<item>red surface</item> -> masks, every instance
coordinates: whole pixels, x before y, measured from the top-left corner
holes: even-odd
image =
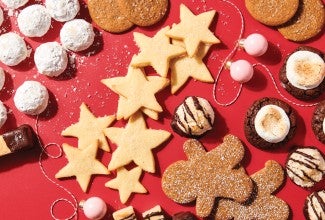
[[[21,64],[11,68],[0,64],[6,71],[6,84],[0,94],[0,98],[11,112],[8,121],[0,132],[4,132],[24,123],[35,126],[37,118],[27,116],[17,111],[13,103],[13,95],[18,86],[25,80],[36,80],[41,82],[49,89],[51,100],[47,111],[39,117],[39,135],[44,143],[68,143],[76,146],[77,139],[60,137],[60,132],[69,125],[78,121],[80,103],[85,102],[96,116],[110,115],[116,113],[118,96],[100,83],[101,79],[124,75],[133,54],[138,51],[133,39],[132,31],[137,31],[152,37],[161,27],[179,22],[179,5],[182,1],[196,14],[213,8],[218,12],[211,29],[223,43],[213,47],[205,60],[214,77],[216,76],[221,63],[235,45],[240,29],[240,18],[236,11],[227,3],[217,0],[172,0],[167,18],[156,26],[148,28],[136,28],[123,34],[113,35],[100,30],[95,26],[97,35],[95,46],[86,52],[76,54],[76,68],[71,67],[60,79],[51,79],[38,74],[33,61],[32,56]],[[58,159],[43,157],[43,166],[49,177],[73,193],[78,201],[93,196],[100,196],[105,200],[111,212],[132,204],[139,214],[159,203],[168,214],[186,210],[194,211],[194,204],[184,205],[176,204],[165,196],[161,189],[160,182],[162,173],[169,164],[185,157],[181,147],[185,139],[173,132],[169,126],[174,108],[188,95],[200,96],[209,100],[216,110],[217,115],[214,129],[201,139],[208,151],[219,144],[225,134],[230,133],[239,137],[246,146],[247,151],[243,164],[250,175],[262,168],[267,160],[273,159],[284,165],[287,154],[292,145],[314,145],[325,153],[325,146],[316,139],[311,129],[312,108],[292,106],[298,112],[298,125],[296,137],[289,143],[277,151],[262,151],[250,145],[244,136],[243,123],[246,111],[253,101],[265,96],[281,98],[277,93],[267,72],[258,67],[252,80],[244,85],[242,93],[237,102],[228,107],[218,106],[213,99],[213,85],[190,80],[183,89],[175,95],[170,95],[170,86],[157,96],[164,109],[159,121],[146,120],[149,127],[155,129],[164,129],[172,132],[173,136],[167,143],[154,151],[157,170],[156,174],[144,173],[142,183],[148,190],[149,194],[137,194],[131,197],[125,205],[121,204],[118,197],[118,192],[104,187],[105,182],[113,178],[113,174],[106,176],[96,176],[93,180],[88,193],[83,193],[74,178],[55,180],[53,175],[67,163],[64,156]],[[40,149],[34,150],[0,158],[0,219],[51,219],[50,208],[53,201],[60,198],[72,199],[64,190],[47,180],[40,170],[38,161]],[[278,72],[287,54],[294,50],[299,44],[285,40],[276,30],[265,26],[256,21],[247,13],[243,1],[233,1],[243,13],[246,23],[244,37],[255,31],[266,36],[270,44],[268,52],[260,58],[254,58],[239,50],[232,59],[246,59],[253,63],[261,63],[267,65],[278,83]],[[277,196],[283,199],[289,204],[292,211],[292,219],[303,219],[302,208],[306,196],[314,190],[324,188],[324,181],[316,187],[309,190],[298,187],[287,178]],[[219,101],[231,100],[239,85],[230,79],[227,71],[223,71],[217,87]],[[52,28],[44,38],[24,38],[34,50],[41,43],[58,39],[59,30],[62,24],[52,21]],[[0,32],[18,31],[15,16],[9,18],[5,12],[6,20]],[[60,203],[55,210],[57,217],[63,218],[71,214],[72,210],[71,206]],[[303,44],[316,47],[325,51],[324,34]],[[112,154],[100,152],[98,156],[106,166]],[[91,21],[84,3],[79,17]],[[293,98],[280,88],[282,93],[291,100],[301,103]],[[124,122],[116,122],[113,126],[123,126]],[[83,214],[79,209],[79,219],[85,219]],[[111,143],[112,151],[117,147]],[[58,150],[52,147],[51,151]],[[324,99],[324,94],[319,100]]]

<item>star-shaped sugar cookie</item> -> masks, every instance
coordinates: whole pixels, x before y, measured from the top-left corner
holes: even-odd
[[[215,81],[214,80],[209,70],[205,64],[202,60],[207,53],[211,45],[201,43],[195,56],[192,57],[186,56],[174,59],[171,63],[171,93],[174,94],[183,86],[190,77],[198,81],[211,83]],[[173,44],[183,46],[185,47],[184,42],[177,40],[172,40]]]
[[[120,98],[118,102],[117,119],[127,119],[133,114],[142,108],[146,108],[152,110],[156,112],[162,112],[163,110],[159,103],[158,103],[156,99],[155,94],[164,88],[169,84],[169,80],[165,78],[156,76],[146,76],[142,69],[129,66],[127,75],[124,77],[120,77],[108,78],[101,81],[114,92],[120,95]]]
[[[144,187],[139,181],[139,179],[142,173],[142,169],[140,167],[136,167],[129,171],[123,167],[122,167],[117,170],[117,175],[115,179],[109,181],[104,185],[107,187],[118,190],[119,192],[121,202],[124,204],[128,199],[132,193],[146,193],[147,191]]]
[[[117,149],[113,152],[111,160],[108,166],[108,170],[114,170],[128,164],[132,161],[144,170],[151,173],[155,173],[155,163],[154,158],[152,153],[152,149],[156,148],[164,142],[170,137],[170,132],[162,130],[147,129],[146,124],[141,112],[137,112],[137,113],[131,116],[129,120],[127,125],[123,128],[112,127],[108,128],[104,131],[106,135],[111,141],[117,145]]]
[[[86,148],[94,142],[98,142],[100,148],[106,151],[110,150],[105,136],[103,130],[111,125],[114,120],[115,120],[115,116],[111,115],[111,116],[98,117],[98,118],[93,115],[88,108],[85,103],[82,103],[80,107],[80,113],[79,122],[73,124],[62,131],[61,134],[64,136],[70,136],[78,138],[78,148],[82,149]]]
[[[109,172],[105,166],[101,162],[96,159],[97,149],[97,143],[89,146],[83,149],[79,149],[71,146],[67,144],[62,145],[64,153],[65,153],[68,160],[68,164],[60,170],[58,172],[55,176],[55,178],[59,178],[70,177],[75,176],[77,181],[84,192],[86,192],[92,175],[99,174],[107,175]]]
[[[132,58],[131,63],[132,67],[141,67],[152,66],[158,74],[162,76],[162,77],[166,77],[168,72],[170,59],[186,54],[186,50],[182,47],[170,44],[170,39],[166,36],[166,32],[171,28],[168,26],[155,33],[157,34],[151,38],[143,34],[135,32],[134,35],[134,39],[136,43],[140,49],[140,53]]]
[[[220,40],[208,29],[215,15],[215,10],[213,10],[199,14],[200,15],[194,15],[184,4],[180,4],[180,16],[181,22],[173,26],[170,30],[166,32],[166,35],[174,39],[183,40],[185,44],[187,52],[190,57],[193,57],[196,53],[201,42],[207,44],[213,44],[220,43]]]

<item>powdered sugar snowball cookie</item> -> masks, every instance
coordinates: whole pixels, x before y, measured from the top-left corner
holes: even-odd
[[[3,11],[1,7],[0,8],[0,26],[1,26],[4,20]]]
[[[17,90],[14,96],[14,102],[16,107],[19,111],[29,115],[37,115],[43,112],[46,108],[48,104],[49,95],[47,90],[45,86],[43,86],[40,82],[34,81],[25,81]]]
[[[56,42],[49,42],[42,44],[36,48],[34,57],[34,61],[39,73],[43,74],[50,77],[54,77],[58,76],[62,73],[63,73],[67,66],[68,62],[68,57],[66,52],[60,44]]]
[[[5,6],[9,9],[17,9],[22,6],[23,6],[29,1],[27,0],[1,0]]]
[[[24,39],[17,34],[12,32],[11,32],[0,35],[0,61],[6,65],[9,66],[13,66],[17,65],[24,60],[25,60],[28,55],[27,47],[25,42]]]
[[[5,123],[7,119],[7,110],[2,101],[0,101],[0,127],[2,127]]]
[[[5,82],[5,74],[4,70],[0,67],[0,89],[1,91],[3,87]]]
[[[19,14],[17,20],[19,29],[25,36],[30,37],[41,37],[47,33],[51,25],[51,17],[47,10],[44,6],[38,4],[34,4],[23,9]]]
[[[80,9],[80,5],[78,0],[46,0],[45,2],[45,6],[47,9],[52,18],[56,20],[56,21],[63,22],[69,21],[75,18]]]
[[[63,46],[65,48],[72,51],[77,52],[82,51],[88,48],[93,44],[95,35],[92,25],[86,21],[82,19],[76,19],[69,21],[64,24],[60,32],[60,39]]]

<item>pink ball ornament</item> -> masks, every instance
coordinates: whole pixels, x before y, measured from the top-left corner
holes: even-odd
[[[254,72],[252,65],[247,61],[245,60],[238,60],[234,62],[227,62],[227,68],[231,69],[230,70],[230,74],[233,80],[234,80],[240,83],[244,83],[249,81],[252,77]]]
[[[98,197],[92,197],[83,202],[82,201],[81,206],[85,215],[88,219],[95,220],[99,220],[103,218],[106,215],[107,209],[106,203],[100,198]]]
[[[264,36],[263,35],[256,33],[254,33],[250,35],[245,39],[240,40],[239,45],[244,48],[246,52],[250,55],[255,57],[262,56],[267,51],[268,47],[268,42]]]

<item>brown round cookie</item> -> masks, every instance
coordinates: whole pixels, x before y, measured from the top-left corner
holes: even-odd
[[[161,20],[164,16],[168,8],[168,0],[116,0],[121,10],[120,12],[125,16],[132,22],[137,25],[142,26],[149,26],[154,24]]]
[[[320,96],[325,90],[325,80],[323,80],[321,84],[315,88],[311,89],[306,89],[306,90],[298,88],[291,84],[288,79],[286,70],[287,62],[290,56],[297,51],[309,51],[317,54],[318,55],[325,61],[325,54],[319,50],[315,48],[307,46],[299,46],[295,51],[288,55],[283,65],[280,70],[279,77],[280,80],[282,85],[286,90],[288,92],[292,95],[298,99],[303,100],[311,100],[316,98]]]
[[[261,149],[275,149],[278,147],[282,146],[286,143],[291,139],[292,139],[295,133],[296,129],[296,117],[294,112],[292,108],[286,103],[278,99],[274,98],[265,97],[254,102],[252,106],[248,109],[244,123],[244,129],[245,135],[247,139],[252,145]],[[276,143],[272,143],[267,141],[260,137],[255,128],[255,118],[260,109],[267,105],[275,105],[283,109],[285,113],[288,117],[290,122],[290,128],[288,133],[285,138],[281,141]]]
[[[295,14],[298,8],[299,4],[299,0],[275,0],[271,1],[263,0],[245,0],[245,4],[248,11],[251,15],[254,18],[258,21],[264,24],[271,26],[277,26],[285,23],[291,19]]]
[[[325,144],[325,135],[324,130],[325,130],[324,126],[325,114],[325,101],[321,101],[317,106],[313,114],[312,123],[312,127],[313,131],[316,136],[318,140]]]
[[[325,23],[325,11],[323,2],[320,0],[302,0],[302,1],[295,16],[287,23],[277,29],[286,39],[293,41],[304,41],[309,39],[315,36],[322,31]]]
[[[88,3],[88,7],[90,15],[94,22],[101,28],[106,31],[113,33],[120,33],[125,31],[129,29],[133,26],[133,23],[131,22],[122,14],[119,12],[121,11],[118,4],[116,0],[89,0]]]
[[[325,201],[325,190],[321,190],[312,193],[306,198],[303,211],[305,216],[306,220],[322,220],[325,215],[325,205],[324,207]]]

